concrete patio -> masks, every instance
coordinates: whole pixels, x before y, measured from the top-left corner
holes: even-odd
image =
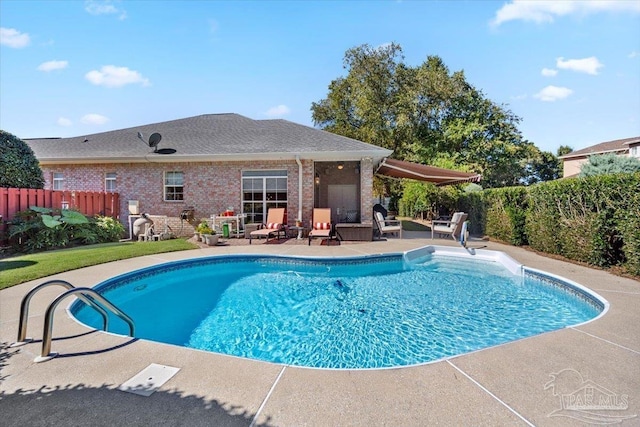
[[[468,246],[503,251],[524,265],[560,275],[596,291],[610,302],[610,312],[594,322],[544,334],[425,365],[383,370],[327,370],[292,367],[210,353],[91,331],[68,317],[63,303],[55,316],[53,350],[61,355],[45,363],[32,362],[40,354],[44,310],[61,289],[47,288],[33,298],[30,314],[28,335],[37,341],[18,348],[7,347],[16,340],[20,299],[41,279],[0,291],[0,411],[3,426],[87,425],[283,426],[390,425],[526,425],[555,426],[601,424],[620,421],[622,425],[640,425],[640,304],[640,282],[597,270],[544,257],[522,249],[490,242],[472,241]],[[230,241],[228,245],[143,257],[95,266],[52,276],[79,286],[92,286],[114,275],[169,261],[220,254],[259,253],[322,256],[349,256],[402,251],[432,244],[455,245],[452,240],[427,238],[427,232],[403,232],[404,238],[326,246],[293,239],[278,243]],[[152,363],[177,367],[181,370],[149,398],[119,391],[117,387]],[[608,401],[597,400],[590,411],[566,410],[566,402],[586,390],[593,395],[608,396]],[[544,387],[553,380],[552,374],[558,374],[553,387]]]

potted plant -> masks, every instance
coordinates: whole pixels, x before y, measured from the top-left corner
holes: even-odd
[[[206,234],[210,234],[212,230],[205,218],[197,225],[195,229],[196,239],[198,241],[204,241],[204,235]]]
[[[298,227],[302,227],[302,223],[303,224],[301,219],[297,218],[296,218],[295,222],[295,226]]]
[[[215,230],[212,230],[211,233],[203,235],[205,243],[210,246],[214,246],[218,244],[219,235],[216,234]]]
[[[196,228],[196,232],[200,233],[203,242],[210,246],[217,245],[219,237],[204,218]]]

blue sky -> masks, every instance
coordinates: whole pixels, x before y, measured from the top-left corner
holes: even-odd
[[[400,1],[97,1],[57,1],[1,0],[0,9],[0,128],[23,138],[77,136],[204,114],[235,112],[254,119],[282,118],[312,127],[310,104],[326,97],[330,81],[345,74],[342,63],[346,49],[365,44],[376,47],[393,41],[403,48],[406,63],[416,67],[430,55],[440,56],[451,71],[464,70],[468,81],[496,103],[503,104],[521,118],[520,131],[541,149],[554,152],[562,144],[578,149],[612,139],[640,136],[640,1]]]

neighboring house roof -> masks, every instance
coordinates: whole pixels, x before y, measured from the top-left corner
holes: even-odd
[[[157,162],[206,161],[263,160],[293,159],[297,156],[301,159],[326,160],[359,160],[364,157],[371,157],[376,165],[384,157],[391,155],[392,151],[370,144],[285,120],[255,120],[236,114],[210,114],[88,135],[68,138],[23,139],[34,151],[36,157],[42,164],[71,163],[138,162],[152,161]],[[140,131],[147,141],[152,133],[161,133],[162,139],[157,148],[175,148],[177,153],[168,155],[157,154],[136,137]]]
[[[632,137],[634,138],[619,139],[600,143],[580,150],[574,151],[558,158],[565,160],[574,158],[585,157],[596,154],[602,154],[612,152],[623,152],[627,151],[630,145],[637,142],[640,142],[640,137]]]
[[[628,142],[625,142],[624,144],[629,146],[629,147],[633,146],[640,145],[640,137],[636,137],[638,138],[629,138]]]

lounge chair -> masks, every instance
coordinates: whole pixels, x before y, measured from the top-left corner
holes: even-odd
[[[461,212],[455,212],[450,220],[433,220],[431,228],[432,234],[431,238],[433,239],[435,233],[442,234],[446,234],[451,236],[454,241],[458,239],[464,222],[467,220],[468,214]]]
[[[312,244],[311,243],[311,239],[316,237],[325,238],[331,239],[332,226],[331,221],[331,208],[314,208],[313,213],[313,218],[311,224],[310,231],[308,234],[308,245]]]
[[[379,231],[380,237],[388,233],[398,233],[400,239],[402,237],[402,225],[400,220],[390,219],[385,219],[380,211],[375,211],[374,216]]]
[[[280,238],[280,234],[285,234],[285,227],[284,220],[285,208],[270,208],[268,211],[267,219],[266,223],[262,224],[262,228],[251,232],[249,235],[249,242],[251,243],[253,238],[257,238],[266,237],[265,244],[271,235],[276,235],[279,240]]]

